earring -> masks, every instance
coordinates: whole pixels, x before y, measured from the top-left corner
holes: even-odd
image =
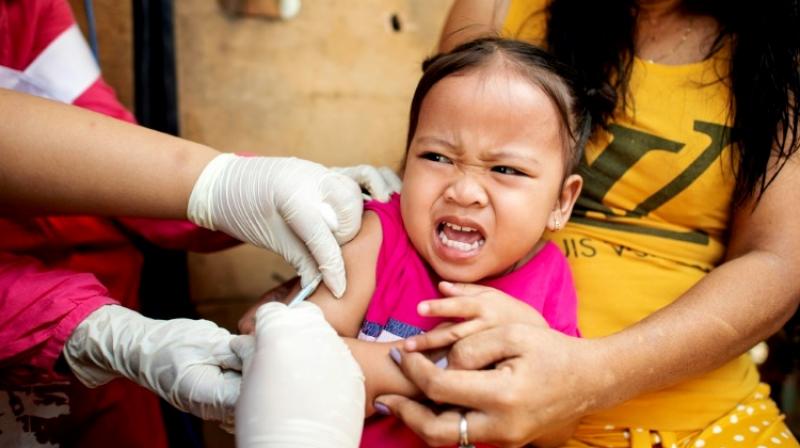
[[[561,223],[558,217],[554,217],[554,230],[556,231],[560,230],[561,226]]]

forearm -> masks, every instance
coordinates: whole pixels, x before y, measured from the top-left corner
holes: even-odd
[[[616,334],[590,343],[600,349],[595,356],[599,355],[606,374],[597,377],[606,384],[595,390],[603,393],[591,407],[605,408],[647,392],[663,388],[718,367],[744,352],[779,329],[797,308],[799,288],[795,263],[786,263],[780,256],[768,251],[751,251],[718,267],[671,305],[657,312],[635,325]]]
[[[374,411],[373,404],[375,397],[385,394],[397,394],[411,397],[419,394],[419,389],[411,382],[405,376],[398,366],[391,359],[389,355],[390,347],[401,347],[402,341],[392,343],[372,342],[364,341],[352,338],[343,338],[354,357],[361,367],[365,377],[366,401],[366,416],[372,415]]]
[[[0,169],[0,213],[27,211],[143,216],[162,218],[185,218],[188,199],[195,181],[204,167],[218,152],[208,147],[133,125],[78,108],[0,89],[0,143],[3,160]]]
[[[479,37],[495,36],[502,29],[502,25],[509,8],[510,0],[457,0],[451,7],[440,37],[439,46],[439,52],[449,52],[459,45]]]

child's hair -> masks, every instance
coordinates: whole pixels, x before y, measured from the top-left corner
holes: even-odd
[[[554,56],[535,46],[521,41],[492,37],[486,37],[462,44],[448,53],[439,54],[428,59],[423,63],[423,74],[417,86],[411,105],[406,151],[410,146],[417,128],[420,111],[424,98],[436,83],[448,76],[487,66],[493,63],[504,63],[525,79],[529,80],[546,94],[558,110],[562,127],[562,140],[564,144],[565,175],[570,174],[577,166],[582,156],[583,149],[592,131],[592,121],[589,106],[592,99],[579,85],[577,73],[573,69],[557,60]]]

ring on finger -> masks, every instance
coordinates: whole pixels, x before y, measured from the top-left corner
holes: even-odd
[[[459,448],[474,448],[474,445],[469,443],[468,430],[468,424],[465,413],[461,412],[459,414],[460,418],[459,423]]]

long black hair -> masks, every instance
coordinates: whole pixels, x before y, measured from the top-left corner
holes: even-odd
[[[731,88],[730,118],[732,129],[730,137],[737,158],[734,203],[738,205],[751,198],[759,199],[800,144],[798,121],[800,117],[800,71],[800,27],[799,0],[770,0],[763,2],[748,0],[684,0],[682,7],[687,13],[711,16],[718,22],[719,30],[708,57],[720,50],[724,44],[730,43],[731,53],[730,66],[726,78],[720,80]],[[615,95],[614,104],[606,108],[600,103],[596,109],[597,123],[607,123],[616,108],[628,101],[628,87],[635,48],[634,33],[639,11],[635,0],[551,0],[545,12],[547,16],[546,47],[556,56],[580,70],[585,87]],[[777,158],[777,169],[769,174],[771,156]]]

